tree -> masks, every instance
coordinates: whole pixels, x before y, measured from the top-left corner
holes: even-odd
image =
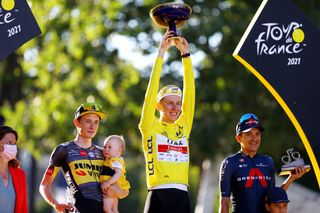
[[[0,88],[0,114],[5,117],[6,124],[15,127],[19,132],[21,145],[28,150],[38,159],[45,153],[50,153],[57,144],[72,139],[71,132],[74,127],[72,121],[75,108],[82,102],[95,101],[101,104],[107,113],[108,119],[100,128],[100,135],[105,136],[109,134],[123,134],[128,141],[128,155],[132,160],[129,164],[128,173],[134,174],[136,188],[144,188],[143,159],[141,149],[141,138],[137,127],[140,117],[141,109],[150,71],[154,58],[147,57],[138,62],[142,65],[143,60],[149,60],[149,66],[139,69],[130,61],[119,56],[120,43],[112,43],[117,36],[123,36],[135,44],[132,56],[140,54],[147,56],[154,54],[163,30],[154,27],[149,16],[149,10],[154,6],[165,1],[111,1],[107,0],[85,1],[76,0],[66,1],[55,0],[51,1],[29,0],[34,15],[42,31],[41,35],[26,44],[0,64],[1,83]],[[192,55],[196,72],[196,91],[197,89],[195,119],[191,137],[192,163],[199,168],[204,158],[213,158],[218,153],[226,154],[236,150],[238,146],[234,141],[234,128],[240,115],[246,112],[255,112],[264,122],[267,130],[261,152],[271,153],[276,159],[280,159],[280,153],[275,153],[275,147],[284,151],[292,141],[303,153],[304,149],[293,126],[279,105],[271,95],[257,80],[254,76],[232,57],[232,53],[258,7],[261,1],[214,0],[210,1],[197,0],[195,1],[184,1],[193,8],[191,17],[185,26],[179,29],[191,44]],[[178,70],[181,69],[179,52],[172,47],[164,68],[165,72],[161,80],[164,84],[168,82],[182,82]],[[295,0],[297,4],[316,25],[320,26],[319,1],[309,0],[307,5],[301,0]],[[137,200],[127,205],[135,205],[135,209],[142,209],[143,197],[137,204]],[[132,200],[137,199],[144,195],[138,194]],[[128,47],[128,51],[133,51]]]

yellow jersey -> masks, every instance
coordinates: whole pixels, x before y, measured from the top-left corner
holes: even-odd
[[[122,189],[126,190],[130,189],[130,183],[127,181],[126,176],[126,167],[124,161],[122,157],[118,157],[117,159],[116,157],[114,158],[106,159],[104,163],[103,164],[104,167],[115,168],[115,167],[121,169],[122,174],[121,175],[117,182],[118,186]],[[112,176],[100,174],[100,182],[104,182],[110,179],[111,177]]]
[[[145,97],[139,128],[142,135],[143,148],[146,164],[146,176],[148,189],[151,189],[162,184],[183,184],[188,185],[189,165],[189,136],[191,131],[194,114],[195,98],[195,89],[194,76],[191,59],[189,57],[181,59],[184,70],[182,108],[180,116],[175,122],[171,124],[160,121],[155,115],[156,107],[156,99],[158,91],[163,61],[163,58],[157,58],[151,74]]]

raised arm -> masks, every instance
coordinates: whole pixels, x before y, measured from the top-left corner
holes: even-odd
[[[193,69],[191,60],[190,56],[190,52],[189,45],[187,41],[184,37],[179,37],[179,39],[175,39],[177,47],[180,51],[182,58],[183,67],[184,71],[183,94],[182,107],[182,115],[186,120],[189,126],[189,130],[191,131],[194,114],[195,100],[195,82]]]
[[[156,102],[156,97],[158,92],[163,60],[165,53],[172,45],[168,38],[172,36],[173,35],[173,31],[167,31],[164,35],[160,44],[160,46],[158,52],[157,58],[152,71],[150,77],[147,89],[145,96],[145,100],[143,106],[141,118],[140,122],[139,127],[142,131],[148,129],[152,123],[152,122],[155,118]]]
[[[307,169],[302,168],[304,167],[299,166],[294,169],[296,170],[293,170],[286,180],[285,180],[281,186],[284,190],[287,190],[289,187],[291,183],[300,178],[306,173],[307,173]]]

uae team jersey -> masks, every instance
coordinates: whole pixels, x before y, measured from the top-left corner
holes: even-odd
[[[159,87],[159,84],[163,61],[163,58],[157,58],[152,72],[150,78],[146,94],[139,126],[143,141],[143,148],[146,164],[146,176],[148,190],[162,184],[183,184],[188,185],[189,157],[189,142],[188,142],[194,116],[195,94],[194,76],[190,57],[182,58],[182,62],[184,70],[184,80],[182,106],[181,114],[174,124],[170,124],[159,121],[155,115],[156,107],[156,99]]]
[[[274,174],[275,170],[274,163],[271,157],[264,155],[257,154],[252,158],[239,152],[231,156],[230,156],[223,161],[220,172],[220,192],[222,197],[231,197],[232,203],[232,212],[239,213],[259,213],[264,212],[264,199],[268,189],[275,186]]]
[[[73,195],[76,200],[81,198],[90,199],[102,202],[102,197],[99,180],[99,175],[102,170],[102,166],[104,159],[102,148],[93,144],[90,148],[82,148],[72,141],[61,144],[54,150],[51,156],[50,163],[49,167],[62,167],[65,178],[69,189]]]

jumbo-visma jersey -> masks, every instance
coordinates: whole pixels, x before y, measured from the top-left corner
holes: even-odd
[[[52,153],[49,166],[54,167],[62,167],[65,178],[69,189],[75,198],[83,198],[92,199],[97,201],[102,202],[102,196],[100,187],[99,176],[102,169],[102,165],[104,161],[103,151],[101,147],[94,145],[88,148],[82,148],[72,141],[73,142],[67,142],[59,145]]]
[[[148,189],[152,189],[152,188],[162,184],[183,184],[188,185],[189,163],[189,143],[188,141],[192,125],[194,115],[195,95],[195,90],[194,77],[191,60],[190,57],[182,59],[184,71],[183,100],[182,98],[182,111],[180,116],[175,123],[171,124],[159,121],[155,115],[156,105],[156,98],[158,91],[163,59],[158,57],[151,74],[146,94],[139,126],[142,135],[144,152],[146,164],[146,176]]]

